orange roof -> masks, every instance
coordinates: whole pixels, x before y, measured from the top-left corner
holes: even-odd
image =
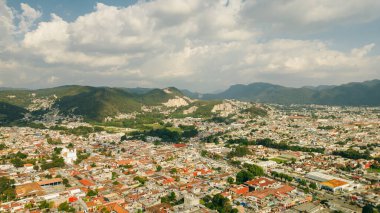
[[[262,178],[258,178],[245,182],[246,184],[254,186],[265,187],[273,184],[277,182],[276,181],[263,177]]]
[[[331,179],[333,180],[326,181],[321,183],[321,185],[327,186],[331,188],[334,188],[348,184],[347,182],[335,179]]]
[[[180,148],[185,147],[188,145],[181,143],[183,144],[174,144],[175,149],[176,148]]]
[[[267,189],[250,192],[245,195],[248,196],[253,196],[257,198],[262,199],[270,195],[272,195],[285,194],[294,190],[295,188],[292,187],[288,185],[285,185],[281,187],[276,189],[271,188],[267,188]]]
[[[116,204],[111,204],[106,207],[110,208],[108,209],[111,210],[117,213],[128,213],[128,211],[124,209],[124,208],[119,205],[115,203]]]
[[[230,187],[230,191],[234,192],[234,193],[239,195],[244,194],[249,192],[249,188],[248,186],[240,185],[239,186],[231,188]]]
[[[132,160],[119,160],[115,162],[119,165],[127,165],[132,163],[134,161]]]
[[[24,167],[29,167],[33,166],[33,164],[24,164]]]
[[[80,183],[85,186],[94,186],[95,184],[91,181],[87,179],[86,179],[79,180]]]

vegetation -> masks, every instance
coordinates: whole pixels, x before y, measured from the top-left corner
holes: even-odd
[[[0,177],[0,201],[5,202],[10,201],[16,198],[15,188],[14,183],[15,185],[15,181],[6,177]]]
[[[274,178],[284,180],[282,181],[286,181],[291,182],[293,179],[294,178],[286,174],[275,172],[277,171],[272,171],[271,174]]]
[[[8,103],[2,102],[0,102],[0,124],[5,123],[9,123],[23,118],[25,113],[27,113],[27,110],[21,107],[16,106]]]
[[[237,146],[235,149],[228,153],[227,157],[230,158],[237,157],[241,157],[251,154],[251,151],[245,146]]]
[[[218,211],[220,213],[237,213],[238,211],[237,209],[233,209],[231,203],[229,199],[224,197],[220,194],[217,194],[212,197],[208,195],[202,198],[202,202],[207,208]]]
[[[353,159],[371,159],[371,157],[369,151],[366,151],[363,153],[360,152],[352,149],[349,149],[345,151],[335,151],[331,154],[336,155],[346,158]]]
[[[86,151],[82,151],[78,150],[77,153],[77,159],[74,163],[77,165],[81,163],[82,161],[86,159],[92,154],[88,153],[84,152]]]
[[[169,193],[168,195],[161,197],[161,203],[166,203],[171,205],[172,206],[179,205],[184,203],[184,198],[177,200],[176,198],[176,194],[173,192]]]
[[[236,182],[237,184],[241,184],[256,177],[257,176],[263,176],[264,174],[264,169],[259,166],[252,164],[248,164],[246,163],[242,165],[244,169],[237,173],[236,178]]]
[[[65,202],[61,203],[58,207],[58,211],[65,212],[75,212],[75,209],[71,206],[70,206],[68,202]]]
[[[137,181],[142,185],[144,185],[147,180],[147,178],[145,177],[136,176],[135,178],[134,176],[134,180]]]
[[[131,138],[134,139],[142,140],[146,141],[148,136],[151,137],[157,137],[161,139],[162,141],[171,143],[175,143],[179,142],[182,138],[186,139],[187,138],[195,137],[198,133],[198,130],[193,126],[180,126],[180,131],[174,130],[172,129],[174,128],[167,127],[156,129],[146,130],[142,131],[138,131],[130,133]],[[121,140],[125,139],[122,136]]]
[[[86,195],[86,196],[91,197],[93,197],[98,195],[98,191],[96,190],[89,190]]]
[[[242,111],[242,112],[247,113],[252,117],[258,117],[256,116],[265,117],[268,115],[267,111],[261,108],[254,106],[253,106],[249,108]]]
[[[222,156],[218,154],[209,152],[205,150],[201,150],[201,156],[203,157],[207,157],[215,160],[219,160],[222,159]]]
[[[56,154],[53,153],[52,157],[51,158],[51,162],[47,162],[46,160],[43,160],[41,167],[42,170],[46,170],[48,169],[57,167],[61,167],[61,168],[65,166],[64,159]]]
[[[281,150],[301,151],[304,152],[311,152],[324,153],[325,148],[321,148],[315,147],[317,148],[308,147],[304,147],[296,145],[288,145],[288,144],[283,142],[279,143],[277,143],[270,139],[266,138],[267,139],[260,139],[256,141],[257,146],[258,145],[261,145],[266,147],[273,148]]]
[[[351,83],[333,87],[329,87],[321,89],[305,88],[307,87],[299,88],[293,88],[276,85],[265,83],[255,83],[247,85],[233,85],[227,90],[221,93],[204,95],[204,99],[233,99],[266,103],[291,104],[309,104],[355,106],[376,106],[380,105],[380,93],[377,92],[380,90],[380,80],[374,80],[358,83]]]
[[[4,150],[4,149],[8,148],[4,143],[0,143],[0,150]]]

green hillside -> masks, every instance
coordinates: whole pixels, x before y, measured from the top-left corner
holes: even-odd
[[[222,93],[214,94],[207,94],[202,97],[205,99],[235,99],[239,100],[260,102],[267,103],[290,104],[311,104],[334,105],[361,106],[380,106],[380,80],[374,80],[358,83],[351,83],[338,86],[305,87],[299,88],[293,88],[276,85],[265,83],[255,83],[247,85],[234,85]]]
[[[101,120],[108,116],[113,116],[119,113],[127,113],[135,111],[139,111],[141,108],[141,104],[137,100],[137,96],[131,94],[119,89],[109,88],[103,88],[87,87],[87,91],[73,95],[65,96],[59,99],[53,106],[57,108],[65,115],[78,115],[82,116],[86,119],[102,121]]]
[[[12,105],[8,103],[0,102],[0,124],[3,123],[13,122],[14,121],[23,118],[25,113],[29,112],[23,108],[13,105]]]

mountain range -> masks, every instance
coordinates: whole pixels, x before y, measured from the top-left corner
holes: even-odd
[[[151,106],[167,107],[166,102],[171,101],[179,101],[187,106],[180,106],[182,111],[194,106],[198,109],[193,113],[206,114],[223,99],[232,99],[265,103],[288,104],[314,104],[348,106],[380,106],[380,80],[372,80],[363,82],[351,83],[335,86],[325,86],[294,88],[266,83],[254,83],[246,85],[239,84],[231,86],[230,88],[220,93],[214,94],[207,94],[195,93],[188,90],[182,90],[172,87],[164,89],[140,88],[120,88],[83,86],[71,85],[45,89],[32,90],[24,89],[13,89],[7,88],[0,91],[0,122],[7,122],[19,119],[26,113],[30,113],[33,115],[41,115],[45,114],[53,109],[58,109],[61,114],[66,115],[77,115],[89,120],[95,120],[100,121],[109,116],[114,116],[122,113],[141,112],[143,106]],[[198,100],[190,100],[189,97]]]
[[[371,80],[373,81],[356,82],[335,86],[329,86],[307,87],[297,88],[287,87],[266,83],[254,83],[246,85],[239,84],[231,86],[229,89],[217,94],[205,94],[200,97],[207,100],[214,99],[233,99],[266,103],[289,104],[311,104],[347,106],[380,106],[380,80]]]

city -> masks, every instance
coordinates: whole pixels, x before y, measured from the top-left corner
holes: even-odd
[[[229,208],[236,212],[329,212],[333,209],[337,212],[360,212],[361,208],[369,204],[375,206],[379,206],[380,166],[379,162],[380,152],[379,138],[380,118],[378,114],[380,107],[334,107],[315,105],[294,105],[288,106],[250,103],[230,100],[214,107],[215,111],[220,117],[214,120],[188,117],[164,119],[161,123],[154,123],[155,128],[170,129],[174,131],[183,131],[184,127],[193,127],[197,132],[187,137],[182,137],[179,141],[168,139],[164,142],[159,136],[148,136],[140,140],[134,139],[136,130],[119,128],[111,130],[104,127],[92,132],[79,131],[67,132],[66,129],[95,129],[88,123],[69,121],[63,121],[58,125],[43,128],[17,127],[1,127],[1,170],[2,182],[13,181],[15,186],[14,192],[4,191],[0,211],[20,212],[51,209],[93,212],[212,212],[222,208]],[[262,110],[260,115],[249,116],[245,109],[254,107]],[[222,206],[213,203],[218,195],[223,199],[228,199],[228,205]]]

